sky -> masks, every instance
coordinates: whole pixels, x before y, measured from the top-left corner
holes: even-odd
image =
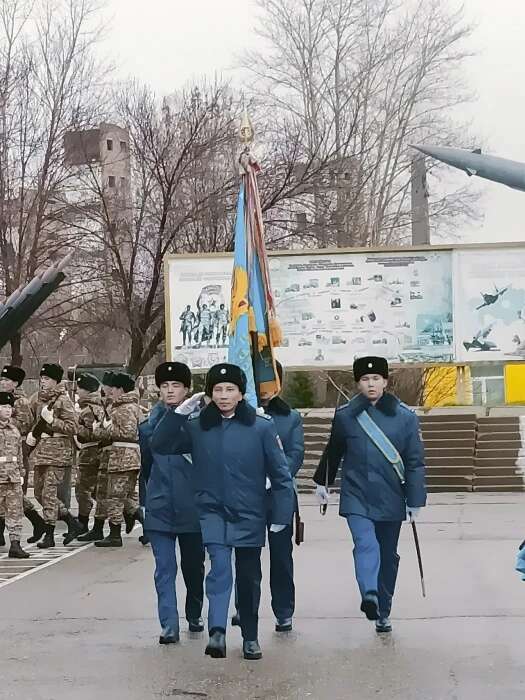
[[[236,55],[257,41],[253,30],[258,20],[254,0],[147,0],[108,0],[107,14],[108,20],[104,52],[115,60],[120,77],[134,76],[150,84],[159,94],[168,93],[194,77],[219,74],[231,77]],[[476,25],[470,47],[475,54],[466,65],[469,83],[477,96],[475,103],[465,108],[465,116],[472,120],[472,130],[480,136],[485,152],[525,162],[525,79],[525,42],[522,35],[525,24],[525,0],[463,0],[467,19]],[[468,183],[482,190],[483,196],[480,205],[483,217],[482,222],[465,228],[461,233],[462,242],[491,242],[525,240],[525,193],[517,192],[503,186],[473,178]],[[458,175],[451,177],[451,187],[458,182]],[[457,144],[466,148],[476,144]]]

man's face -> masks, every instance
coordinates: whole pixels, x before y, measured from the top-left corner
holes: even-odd
[[[367,374],[362,377],[357,384],[359,391],[368,398],[372,402],[378,401],[383,395],[387,385],[387,380],[380,375],[376,374]]]
[[[17,383],[10,379],[4,377],[0,379],[0,391],[5,392],[13,393],[17,387]]]
[[[243,398],[241,391],[237,385],[227,382],[223,382],[215,385],[212,392],[212,400],[223,414],[228,414],[234,412],[238,404]]]
[[[106,385],[102,385],[102,389],[103,395],[107,398],[111,399],[112,397],[112,395],[113,387]]]
[[[176,381],[167,381],[160,384],[160,396],[162,401],[167,405],[178,405],[184,400],[187,395],[189,390],[183,383]]]
[[[112,390],[111,398],[115,401],[119,400],[125,393],[124,389],[120,387],[113,387]]]
[[[40,377],[40,388],[43,390],[47,390],[55,388],[57,386],[58,382],[55,380],[49,377],[43,375],[43,376]]]
[[[0,408],[0,421],[1,421],[5,422],[10,420],[12,416],[13,409],[12,409],[11,405],[1,405]]]
[[[267,406],[272,399],[273,399],[275,395],[269,392],[262,392],[260,395],[260,399],[261,403],[263,406]]]

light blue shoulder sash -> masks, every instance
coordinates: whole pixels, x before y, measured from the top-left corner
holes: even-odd
[[[400,454],[390,440],[366,411],[362,411],[356,418],[360,426],[384,456],[391,464],[399,479],[403,486],[405,483],[405,468]]]

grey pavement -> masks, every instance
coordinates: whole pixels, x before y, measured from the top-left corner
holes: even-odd
[[[403,526],[400,549],[402,558],[393,618],[394,632],[380,639],[359,611],[359,597],[353,575],[352,548],[345,521],[338,517],[335,504],[323,518],[311,497],[302,498],[307,540],[296,552],[297,609],[294,632],[282,635],[275,634],[267,587],[267,561],[265,557],[260,639],[265,657],[257,663],[242,660],[239,629],[228,630],[228,659],[215,660],[203,656],[206,636],[183,632],[180,645],[159,647],[151,550],[138,544],[135,531],[121,550],[107,551],[90,547],[74,556],[0,590],[0,698],[55,700],[187,698],[215,698],[221,700],[349,699],[430,700],[505,700],[525,697],[525,584],[513,570],[517,546],[525,534],[525,494],[433,494],[419,524],[426,573],[427,599],[422,598],[410,527]]]

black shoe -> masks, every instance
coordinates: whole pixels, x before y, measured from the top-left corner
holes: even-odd
[[[257,640],[251,641],[243,640],[243,653],[244,659],[249,660],[258,660],[262,658],[262,653],[261,649]]]
[[[178,629],[176,630],[171,627],[167,626],[162,629],[161,634],[159,638],[159,644],[163,645],[174,644],[180,642],[180,638]]]
[[[5,520],[4,518],[0,518],[0,546],[4,547],[6,543],[4,534],[5,526]]]
[[[50,524],[45,524],[45,536],[43,540],[37,544],[37,548],[44,549],[51,548],[55,547],[54,534],[55,526]]]
[[[213,658],[226,658],[226,642],[225,633],[222,629],[214,628],[214,630],[210,630],[210,636],[208,644],[205,651],[205,655],[209,655]]]
[[[144,535],[139,536],[138,540],[143,546],[147,546],[150,542],[149,538],[146,534],[142,534]]]
[[[240,627],[241,626],[240,615],[237,611],[232,617],[231,620],[231,625]]]
[[[95,547],[122,547],[123,545],[121,535],[121,524],[114,524],[110,522],[110,532],[108,536],[101,540],[95,542]]]
[[[104,539],[103,529],[104,527],[105,519],[95,518],[93,528],[86,533],[81,535],[77,538],[79,542],[95,542]]]
[[[27,543],[34,543],[39,541],[44,534],[46,530],[45,522],[36,510],[31,510],[23,511],[25,515],[31,523],[33,527],[33,535],[27,539]]]
[[[124,512],[123,516],[124,518],[125,526],[125,530],[126,534],[130,534],[132,531],[134,527],[135,521],[135,514],[128,513]]]
[[[276,620],[275,631],[278,632],[287,632],[292,631],[292,617],[288,618],[280,618]]]
[[[368,591],[364,596],[362,600],[360,611],[364,612],[368,620],[379,620],[379,607],[378,594],[374,591]]]
[[[197,617],[199,618],[192,618],[188,619],[189,631],[192,632],[203,632],[204,630],[204,626],[203,621],[201,617]]]
[[[62,519],[68,524],[68,531],[62,543],[66,546],[72,542],[81,534],[85,533],[88,529],[82,523],[69,513]]]
[[[375,622],[376,632],[379,634],[388,633],[392,631],[392,626],[389,617],[381,617]]]
[[[21,548],[20,541],[14,539],[11,543],[10,549],[8,555],[9,558],[22,559],[26,559],[30,557],[29,553],[25,551]]]

